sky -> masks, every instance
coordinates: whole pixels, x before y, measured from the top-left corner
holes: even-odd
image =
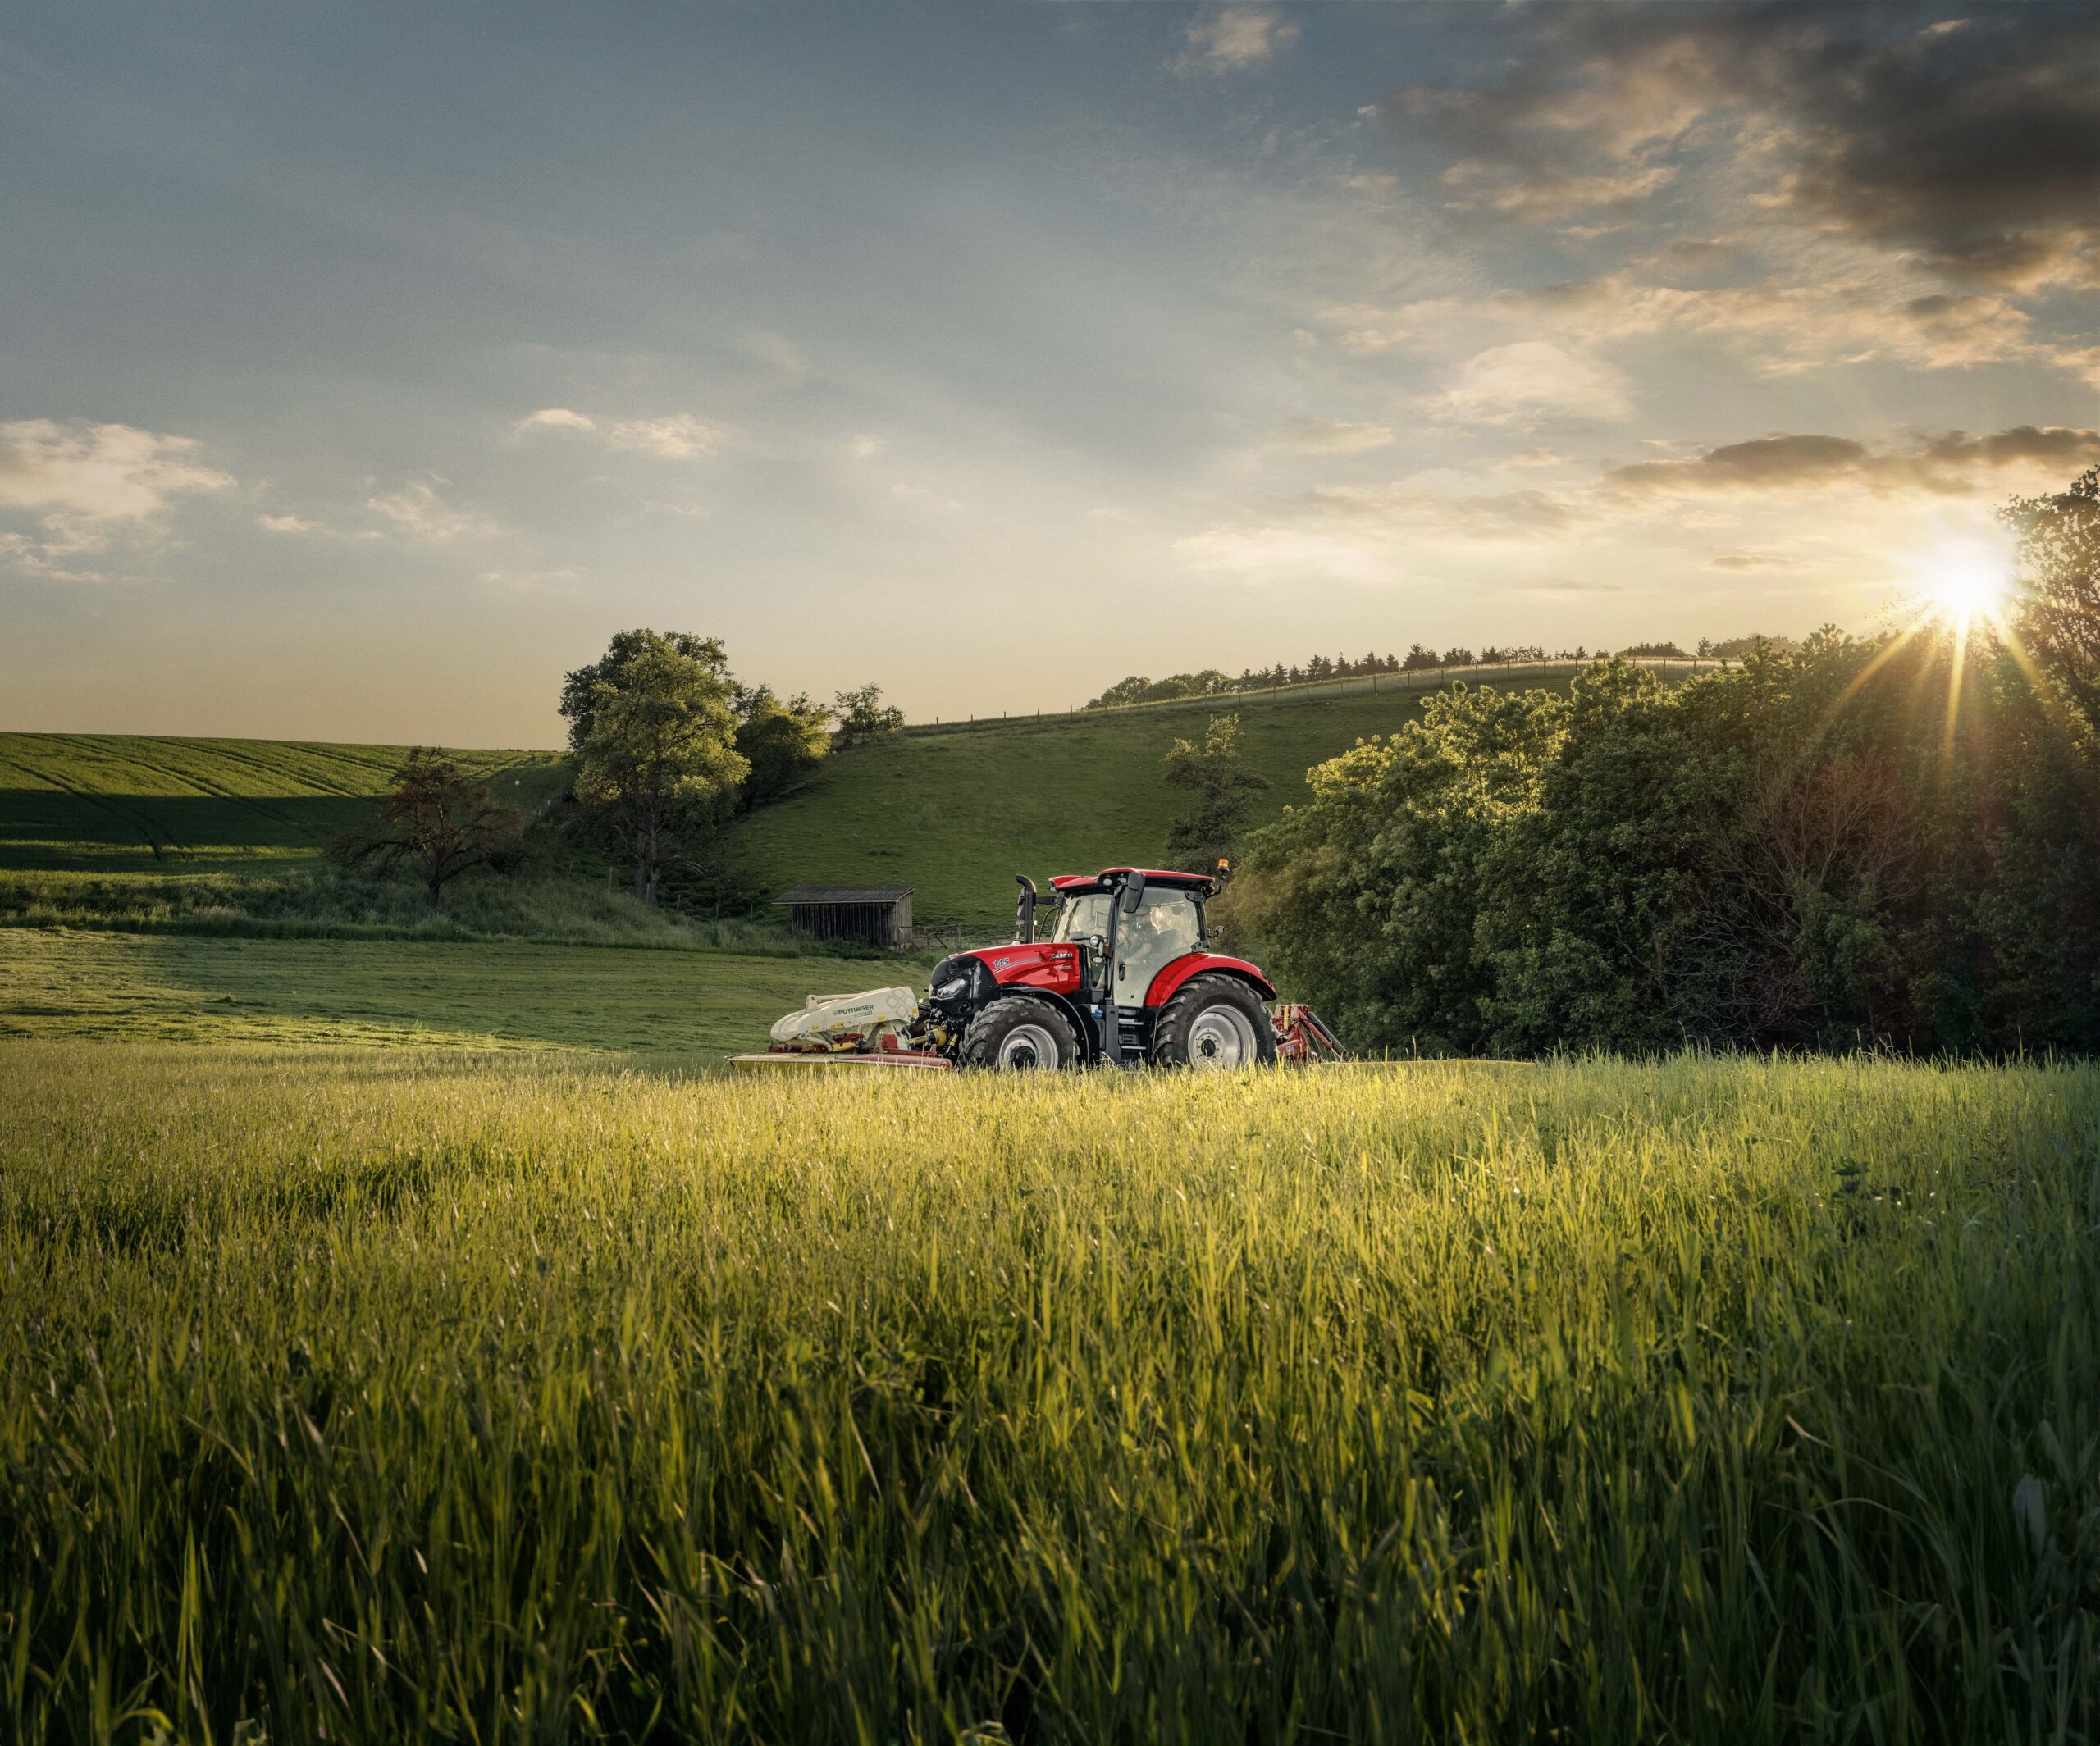
[[[80,2],[0,12],[0,728],[552,745],[560,677],[635,624],[720,637],[741,679],[819,696],[873,681],[914,719],[1068,708],[1122,677],[1431,644],[1583,645],[1878,627],[1946,568],[2002,562],[1995,508],[2100,463],[2100,7],[2075,6],[1060,3],[321,5]]]

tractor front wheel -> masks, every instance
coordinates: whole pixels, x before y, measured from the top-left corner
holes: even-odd
[[[1046,1070],[1072,1067],[1079,1054],[1078,1038],[1068,1019],[1049,1002],[1022,995],[997,999],[987,1004],[966,1027],[957,1052],[962,1067],[1011,1070]]]
[[[1253,988],[1235,978],[1212,974],[1192,978],[1162,1008],[1154,1033],[1153,1058],[1158,1064],[1209,1070],[1273,1063],[1276,1058],[1276,1037],[1266,1010]]]

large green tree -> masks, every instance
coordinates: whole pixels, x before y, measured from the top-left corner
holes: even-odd
[[[830,727],[835,713],[801,693],[783,699],[765,685],[737,691],[734,705],[739,719],[734,739],[735,749],[748,763],[741,798],[747,808],[768,805],[785,796],[806,782],[830,750]]]
[[[873,682],[836,694],[833,712],[838,720],[837,747],[842,750],[875,742],[897,732],[904,725],[904,713],[897,706],[883,704],[880,686]]]
[[[733,707],[733,691],[718,642],[643,630],[620,632],[601,661],[569,676],[562,701],[578,755],[576,796],[611,824],[631,861],[632,895],[646,903],[655,903],[666,869],[692,838],[714,828],[751,765],[734,744],[738,725]]]
[[[2079,716],[2086,732],[2100,736],[2100,468],[2089,469],[2059,495],[2014,501],[2004,513],[2019,541],[2016,634],[2044,674]]]
[[[695,663],[723,682],[725,697],[734,694],[724,644],[719,640],[678,632],[664,633],[643,627],[615,632],[603,657],[565,674],[558,712],[568,721],[570,749],[580,751],[592,731],[601,687],[610,686],[616,691],[627,684],[630,664],[667,651]]]
[[[1165,755],[1163,781],[1194,796],[1190,811],[1171,823],[1167,837],[1168,856],[1178,867],[1206,872],[1230,853],[1250,814],[1255,796],[1270,786],[1267,778],[1247,767],[1239,750],[1237,715],[1212,716],[1202,742],[1177,737]]]

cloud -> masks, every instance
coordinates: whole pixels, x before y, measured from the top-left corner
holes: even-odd
[[[1763,282],[1725,288],[1684,288],[1646,284],[1625,272],[1495,294],[1485,302],[1490,312],[1535,331],[1541,323],[1583,342],[1672,331],[1746,340],[1769,350],[1766,371],[1779,375],[1828,364],[1886,358],[1927,369],[1962,367],[2029,355],[2029,317],[2002,296],[1993,294],[1908,294],[1863,278],[1795,286]]]
[[[1339,329],[1344,349],[1363,356],[1403,348],[1423,352],[1455,343],[1461,334],[1479,335],[1484,320],[1573,351],[1657,335],[1694,335],[1732,343],[1752,357],[1763,373],[1775,376],[1879,358],[1920,368],[1947,368],[2011,360],[2034,360],[2081,373],[2094,367],[2095,356],[2045,348],[2032,339],[2030,317],[2001,293],[1926,291],[1889,283],[1889,274],[1829,278],[1802,285],[1763,281],[1728,287],[1682,287],[1646,282],[1630,269],[1498,292],[1471,302],[1439,297],[1388,308],[1347,305],[1325,312],[1322,318]]]
[[[1732,572],[1752,572],[1801,568],[1805,559],[1755,551],[1732,551],[1714,555],[1705,561],[1708,568]]]
[[[702,458],[717,452],[726,433],[722,428],[688,413],[677,413],[651,419],[621,422],[610,426],[606,440],[616,449],[646,454],[669,459]]]
[[[1627,491],[1697,491],[1787,489],[1856,475],[1869,454],[1865,445],[1851,440],[1825,435],[1799,435],[1764,438],[1715,447],[1690,460],[1643,462],[1608,471],[1607,482]]]
[[[192,458],[199,446],[194,440],[121,425],[31,419],[0,423],[0,506],[43,512],[46,527],[80,536],[104,524],[143,521],[163,513],[180,495],[221,490],[235,483],[230,475],[199,464]]]
[[[1359,543],[1318,532],[1285,527],[1231,527],[1214,529],[1176,540],[1173,549],[1184,560],[1197,568],[1251,577],[1278,579],[1308,575],[1347,581],[1370,581],[1390,572],[1390,563]]]
[[[1545,340],[1525,340],[1481,351],[1463,365],[1449,388],[1431,401],[1431,410],[1461,422],[1498,423],[1546,417],[1617,421],[1629,413],[1624,379],[1616,369],[1596,359],[1569,353]]]
[[[591,431],[597,429],[596,422],[587,415],[564,408],[550,408],[538,410],[520,421],[518,429],[522,433],[538,429],[559,429]]]
[[[1361,452],[1391,444],[1395,434],[1391,428],[1383,425],[1307,419],[1299,419],[1285,423],[1271,440],[1270,446],[1314,454],[1344,454]]]
[[[2100,461],[2100,431],[2021,426],[1979,437],[1956,431],[1902,448],[1875,451],[1851,439],[1817,435],[1783,435],[1723,445],[1688,459],[1644,462],[1609,469],[1604,478],[1607,490],[1630,496],[1790,492],[1851,486],[1882,495],[1908,493],[1956,497],[2002,488],[2008,472],[2034,478],[2067,476]]]
[[[1269,5],[1225,6],[1200,15],[1190,22],[1187,30],[1188,52],[1178,64],[1181,71],[1202,71],[1220,74],[1244,71],[1266,62],[1296,39],[1299,33],[1299,25],[1285,19],[1280,10]]]
[[[1380,108],[1391,125],[1441,138],[1455,155],[1444,175],[1456,208],[1529,223],[1561,223],[1584,212],[1644,208],[1694,172],[1810,230],[1838,234],[1896,253],[1950,280],[2010,287],[2100,285],[2100,18],[2092,7],[2011,5],[1915,30],[1899,7],[1840,7],[1783,0],[1775,4],[1693,8],[1614,7],[1522,9],[1523,38],[1499,80],[1481,86],[1418,85]]]
[[[264,514],[256,517],[257,524],[268,531],[288,534],[308,534],[322,531],[321,524],[292,514],[275,515]]]
[[[613,449],[668,459],[690,459],[711,455],[719,449],[728,433],[725,428],[687,413],[606,422],[566,408],[549,408],[536,411],[519,422],[517,430],[520,436],[537,431],[572,431],[596,436]]]
[[[192,439],[112,423],[29,419],[0,422],[0,510],[27,511],[37,517],[36,533],[0,530],[0,559],[20,572],[56,581],[100,581],[108,576],[67,563],[77,554],[102,550],[122,532],[134,543],[153,536],[158,519],[184,495],[221,491],[235,484],[231,476],[196,462],[199,444]]]
[[[375,495],[368,499],[367,508],[391,521],[411,537],[440,545],[463,536],[486,537],[502,531],[492,520],[475,512],[459,510],[445,504],[432,484],[418,481],[391,493]]]

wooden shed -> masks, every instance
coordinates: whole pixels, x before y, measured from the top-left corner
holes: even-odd
[[[906,886],[873,887],[810,886],[794,887],[775,898],[774,903],[788,908],[794,932],[819,939],[855,939],[885,949],[908,945],[912,933],[912,887]]]

